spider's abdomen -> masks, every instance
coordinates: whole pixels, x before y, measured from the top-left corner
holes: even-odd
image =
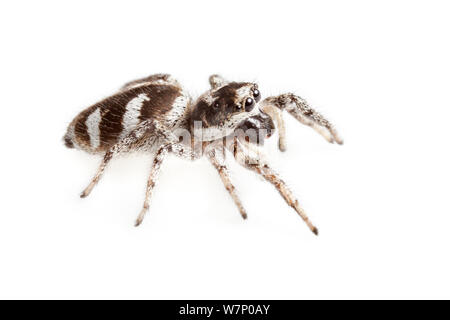
[[[184,113],[190,101],[188,94],[184,92],[178,84],[159,80],[157,81],[132,83],[117,93],[95,104],[81,112],[71,123],[64,138],[65,145],[70,148],[77,148],[92,153],[103,153],[127,135],[141,122],[148,119],[157,119],[169,128],[173,128]]]

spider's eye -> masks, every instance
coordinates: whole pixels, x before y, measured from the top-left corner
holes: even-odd
[[[249,98],[246,99],[245,104],[245,109],[248,113],[249,112],[253,109],[254,105],[255,107],[255,103],[254,99],[253,99],[249,97]]]
[[[253,91],[253,95],[254,97],[257,102],[259,101],[261,97],[260,95],[260,91],[258,89],[254,89]]]
[[[235,108],[239,110],[242,108],[242,105],[238,104],[234,106],[236,107]]]
[[[215,109],[218,109],[220,106],[219,102],[215,102],[213,106],[214,106]]]

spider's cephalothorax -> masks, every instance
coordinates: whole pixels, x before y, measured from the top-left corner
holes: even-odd
[[[188,93],[171,76],[164,74],[157,74],[127,83],[115,94],[82,111],[70,124],[64,137],[64,142],[67,147],[83,150],[90,153],[103,155],[103,160],[96,174],[86,189],[82,192],[81,197],[87,197],[100,179],[109,161],[118,154],[139,150],[149,152],[154,155],[151,172],[148,180],[145,201],[135,225],[141,224],[149,205],[149,201],[162,163],[166,156],[171,153],[184,158],[195,159],[205,155],[217,170],[222,180],[237,206],[243,218],[248,217],[230,179],[224,156],[231,153],[238,163],[262,176],[274,185],[289,205],[293,207],[316,235],[318,230],[310,221],[285,183],[271,167],[260,152],[254,152],[255,148],[262,145],[264,140],[272,135],[276,126],[279,130],[279,147],[281,151],[285,150],[284,124],[281,113],[286,110],[302,123],[309,125],[321,134],[330,142],[343,143],[334,128],[324,117],[308,106],[305,100],[293,94],[285,94],[260,101],[261,95],[256,84],[245,82],[229,82],[217,75],[210,76],[211,89],[193,101]],[[200,144],[200,154],[196,148]]]
[[[259,109],[255,107],[260,98],[259,92],[256,84],[250,83],[245,83],[231,82],[218,87],[213,88],[199,98],[195,104],[193,110],[191,117],[191,127],[195,126],[195,121],[201,121],[201,126],[208,129],[203,131],[203,140],[208,141],[214,140],[221,136],[228,135],[232,133],[238,124],[251,116],[259,113]]]

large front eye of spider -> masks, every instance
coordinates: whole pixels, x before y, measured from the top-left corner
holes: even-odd
[[[257,103],[258,102],[259,102],[261,98],[260,92],[256,87],[253,91],[253,96]]]
[[[249,112],[254,108],[255,104],[255,100],[252,98],[248,97],[245,101],[245,111]]]

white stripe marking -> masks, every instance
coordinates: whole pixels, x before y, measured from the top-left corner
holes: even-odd
[[[101,118],[100,112],[100,108],[98,107],[94,112],[89,115],[85,122],[90,139],[90,145],[93,150],[96,150],[100,144],[100,133],[99,126]]]
[[[145,94],[139,94],[137,97],[130,100],[126,107],[126,111],[123,117],[122,122],[123,126],[123,130],[120,136],[120,139],[124,138],[125,136],[139,124],[139,118],[144,101],[148,101],[151,99]]]
[[[166,115],[166,122],[169,127],[175,126],[182,117],[182,116],[185,112],[187,107],[188,106],[191,99],[187,94],[183,93],[181,95],[176,98],[172,104],[170,112]]]

